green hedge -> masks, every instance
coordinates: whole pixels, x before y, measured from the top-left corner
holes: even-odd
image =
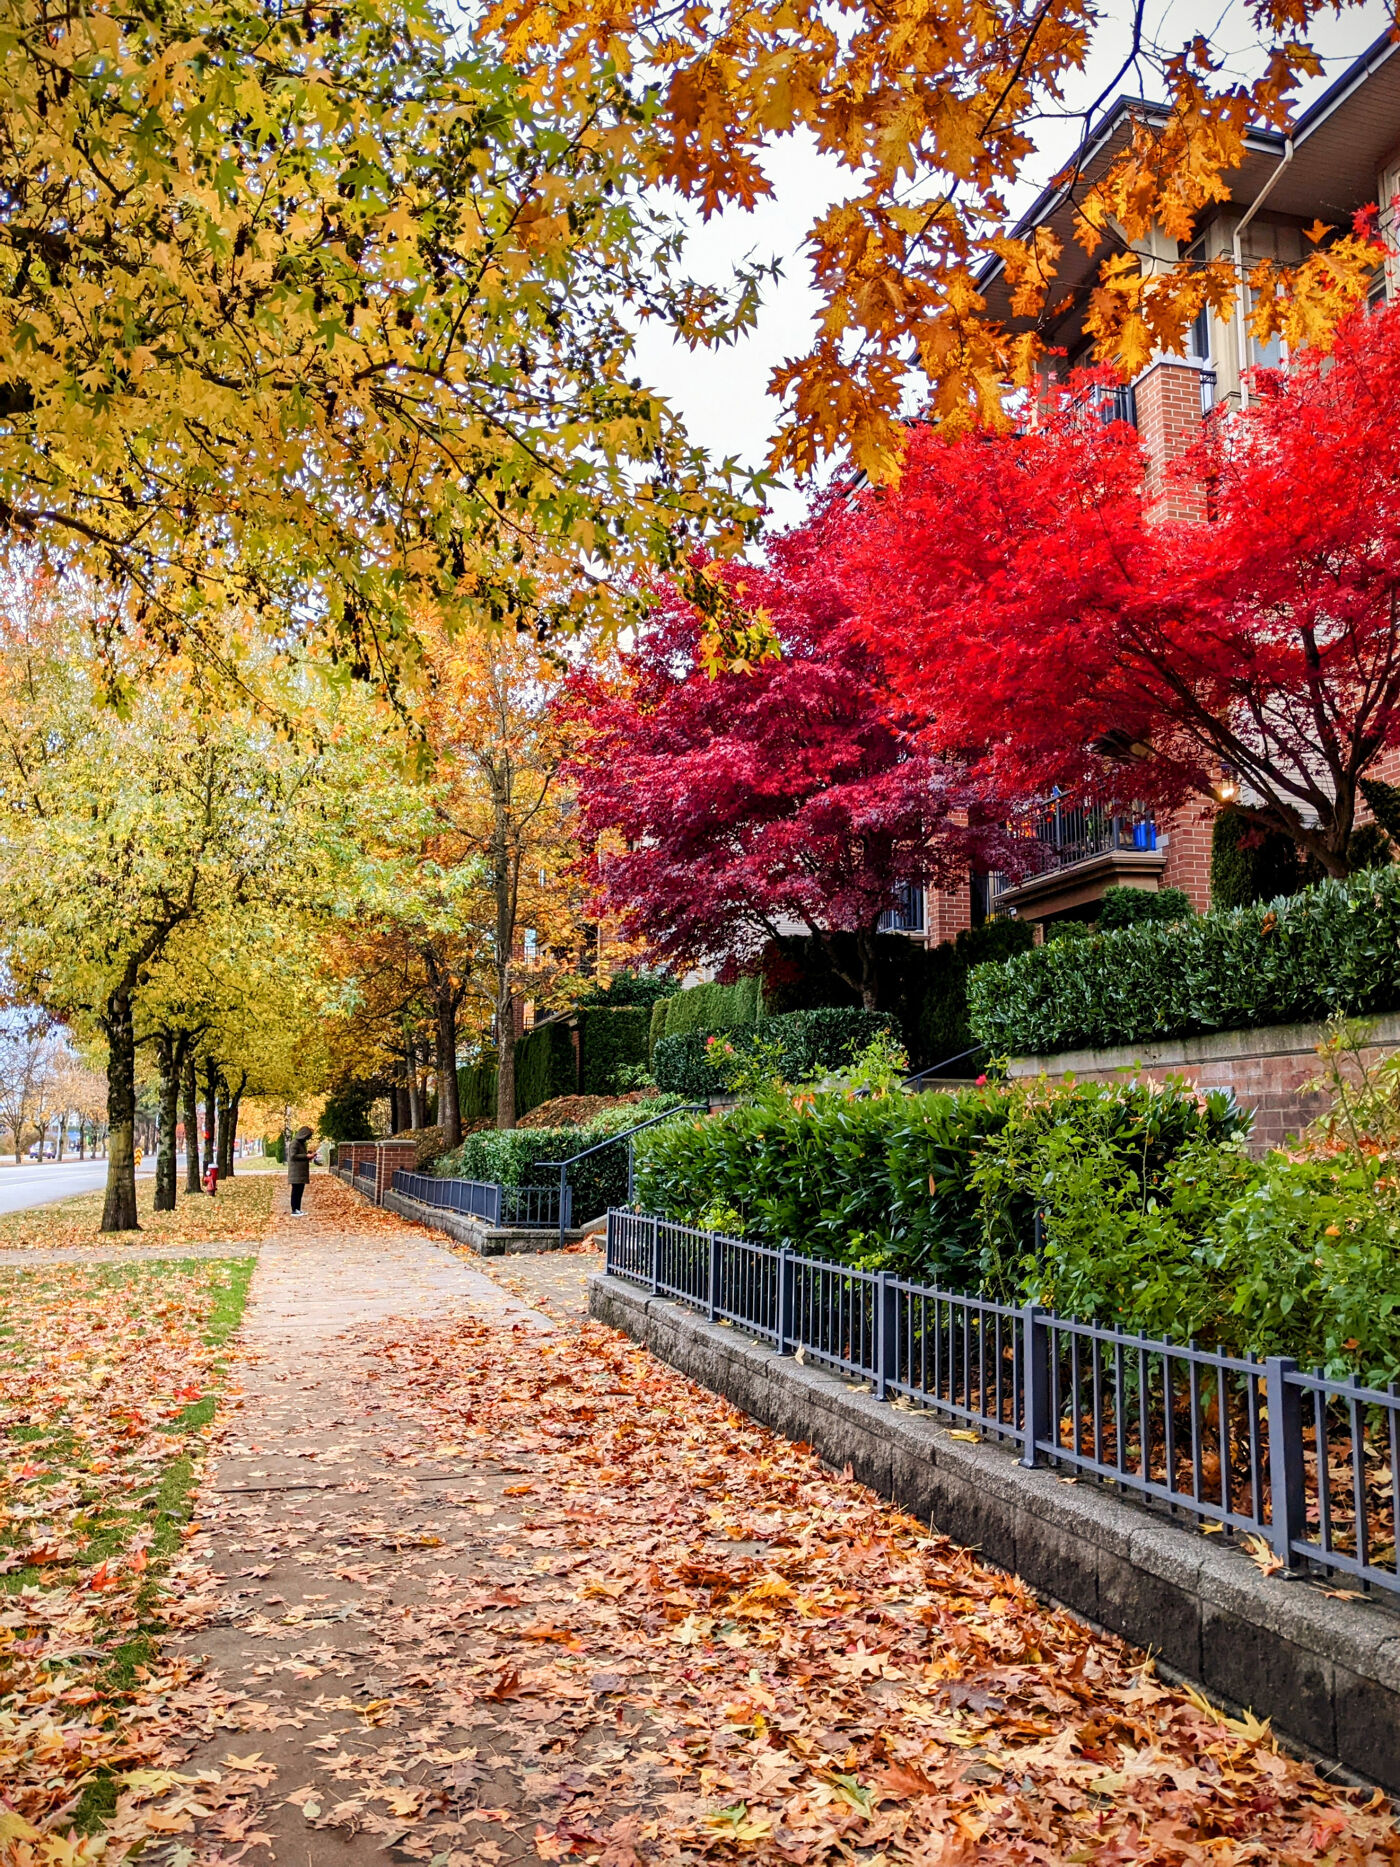
[[[1142,924],[1080,940],[1054,942],[1001,964],[979,967],[968,982],[971,1026],[993,1054],[1049,1054],[1079,1047],[1103,1047],[1210,1032],[1323,1019],[1334,1013],[1363,1014],[1400,1009],[1400,868],[1365,871],[1343,883],[1325,882],[1291,897],[1207,915],[1174,925]]]
[[[624,970],[613,975],[607,987],[595,987],[581,994],[578,1000],[579,1007],[641,1007],[649,1009],[681,991],[680,982],[669,975],[654,973],[637,974]]]
[[[659,1040],[652,1054],[652,1070],[660,1090],[697,1099],[727,1094],[727,1076],[712,1065],[705,1051],[709,1036],[722,1034],[739,1053],[756,1043],[782,1045],[783,1074],[794,1082],[843,1068],[881,1032],[897,1032],[896,1022],[889,1014],[844,1007],[819,1007],[769,1018],[752,1031],[693,1031]]]
[[[757,1025],[762,1015],[761,981],[755,976],[741,979],[731,985],[704,983],[684,990],[666,1000],[665,1037],[672,1037],[694,1031],[714,1032],[742,1030]]]
[[[537,1026],[524,1033],[515,1046],[516,1119],[549,1100],[576,1093],[578,1086],[578,1069],[572,1034],[566,1020],[561,1019]],[[488,1113],[494,1118],[494,1105]]]
[[[651,1009],[649,1023],[647,1056],[650,1064],[657,1042],[665,1036],[668,1007],[667,1000],[658,1000]]]
[[[494,1054],[488,1054],[471,1063],[458,1068],[459,1111],[462,1119],[496,1119],[497,1069]]]
[[[557,1184],[557,1174],[541,1164],[563,1161],[602,1141],[682,1103],[683,1098],[660,1096],[606,1111],[583,1127],[483,1131],[465,1138],[459,1147],[438,1160],[433,1170],[438,1177],[456,1177],[516,1186]],[[570,1172],[575,1220],[582,1222],[625,1202],[627,1187],[627,1151],[624,1143],[592,1156]]]
[[[580,1060],[579,1069],[579,1087],[582,1094],[611,1094],[626,1086],[618,1081],[618,1071],[646,1066],[648,1062],[648,1042],[652,1010],[642,1006],[597,1006],[580,1009],[579,1016]]]
[[[738,1215],[745,1238],[822,1257],[884,1268],[960,1290],[978,1289],[989,1276],[982,1194],[973,1182],[974,1162],[1027,1100],[991,1088],[859,1099],[833,1091],[797,1098],[776,1095],[706,1118],[670,1124],[637,1142],[636,1196],[642,1207],[688,1223],[701,1223],[718,1208]],[[1062,1121],[1101,1133],[1150,1189],[1186,1138],[1200,1133],[1225,1139],[1247,1129],[1247,1119],[1219,1093],[1203,1111],[1188,1093],[1112,1084],[1050,1094],[1024,1118],[1031,1128]],[[1030,1237],[1032,1202],[1028,1196],[1015,1204],[1011,1228]]]

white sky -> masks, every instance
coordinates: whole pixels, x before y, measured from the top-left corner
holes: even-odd
[[[805,234],[815,218],[848,188],[836,159],[822,157],[805,138],[787,138],[769,152],[764,163],[775,193],[750,214],[735,209],[694,227],[688,269],[697,277],[718,279],[746,257],[781,260],[785,277],[768,291],[757,329],[734,345],[715,352],[690,352],[650,327],[641,332],[636,356],[643,379],[666,394],[693,436],[716,457],[735,455],[749,468],[765,465],[778,407],[766,390],[773,366],[809,347],[817,304],[804,251]],[[1197,32],[1206,32],[1218,49],[1229,48],[1232,71],[1245,77],[1257,68],[1258,41],[1241,0],[1203,7],[1198,0],[1157,0],[1148,22],[1157,44],[1175,50]],[[1381,0],[1368,0],[1339,18],[1319,18],[1312,35],[1325,61],[1324,75],[1301,91],[1306,102],[1386,29],[1390,15]],[[1125,7],[1107,0],[1104,33],[1072,105],[1084,109],[1104,87],[1128,48]],[[1079,124],[1045,125],[1045,143],[1011,204],[1021,212],[1066,161],[1079,137]],[[783,488],[771,500],[775,520],[786,525],[800,518],[804,503],[800,493]],[[1135,94],[1140,85],[1127,77],[1118,90]]]

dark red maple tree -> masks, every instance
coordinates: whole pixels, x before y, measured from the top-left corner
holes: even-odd
[[[849,633],[847,597],[830,569],[828,502],[806,524],[773,540],[766,565],[716,568],[736,601],[770,621],[782,654],[743,672],[707,673],[699,652],[703,621],[675,591],[665,591],[634,652],[620,656],[614,679],[581,675],[567,703],[586,718],[589,734],[575,774],[595,904],[665,962],[708,962],[732,970],[753,962],[765,944],[805,930],[821,942],[835,971],[871,1007],[876,1001],[876,933],[880,916],[896,903],[898,884],[962,880],[969,866],[1015,862],[1019,853],[1001,828],[985,788],[917,743],[888,691],[880,656]]]
[[[901,485],[853,502],[841,512],[840,579],[852,598],[855,631],[883,654],[906,717],[922,711],[938,741],[966,745],[1000,785],[1033,795],[1057,786],[1171,806],[1238,787],[1240,811],[1261,828],[1284,831],[1334,875],[1346,874],[1360,782],[1400,738],[1400,307],[1347,321],[1328,356],[1312,350],[1256,383],[1249,411],[1218,416],[1172,471],[1197,492],[1198,519],[1165,519],[1155,509],[1134,430],[1094,419],[1094,384],[1076,381],[1022,433],[979,433],[948,442],[929,429],[912,432]]]

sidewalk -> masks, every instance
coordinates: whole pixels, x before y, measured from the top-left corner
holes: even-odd
[[[1259,1726],[1234,1725],[1154,1678],[1140,1655],[1039,1604],[1026,1590],[671,1372],[615,1333],[557,1310],[554,1323],[423,1234],[363,1205],[332,1180],[315,1181],[307,1221],[279,1221],[262,1249],[245,1336],[247,1375],[209,1477],[197,1551],[214,1569],[206,1620],[183,1638],[185,1651],[210,1655],[229,1700],[224,1731],[181,1767],[219,1774],[194,1791],[183,1860],[316,1867],[407,1859],[454,1867],[576,1858],[609,1867],[705,1860],[930,1867],[1065,1860],[1396,1863],[1400,1850],[1386,1812],[1279,1754]],[[583,1273],[559,1261],[551,1285]]]

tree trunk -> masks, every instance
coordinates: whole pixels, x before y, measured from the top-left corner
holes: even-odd
[[[507,1130],[516,1127],[516,1067],[515,996],[507,987],[497,1006],[497,1060],[498,1064],[496,1124],[498,1129]]]
[[[446,994],[440,991],[437,997],[435,1030],[438,1091],[437,1123],[443,1133],[446,1148],[455,1148],[461,1141],[461,1124],[456,1067],[457,1036],[456,1023],[456,1009],[449,984]]]
[[[200,1154],[197,1089],[197,1063],[192,1046],[186,1057],[183,1074],[183,1113],[186,1142],[186,1194],[198,1194],[201,1189]]]
[[[410,1126],[415,1132],[425,1125],[416,1045],[410,1041],[406,1047],[407,1075],[407,1086]]]
[[[131,993],[119,987],[108,999],[102,1023],[108,1046],[108,1117],[109,1145],[105,1200],[100,1230],[105,1233],[139,1229],[136,1197],[134,1147],[136,1091],[134,1077],[135,1047]]]
[[[237,1089],[231,1089],[225,1082],[221,1113],[219,1178],[233,1177],[234,1171],[233,1161],[241,1097],[247,1084],[247,1070],[242,1073]]]
[[[56,1158],[59,1163],[63,1162],[67,1122],[67,1110],[60,1112],[56,1134]]]
[[[203,1163],[206,1174],[211,1166],[217,1170],[216,1129],[216,1113],[220,1076],[218,1064],[211,1058],[206,1062]]]
[[[160,1112],[155,1179],[154,1208],[158,1211],[174,1211],[176,1207],[177,1183],[177,1129],[179,1114],[179,1100],[185,1052],[188,1040],[183,1033],[161,1032],[155,1037],[159,1072],[159,1102]]]
[[[226,1076],[221,1072],[216,1101],[216,1159],[218,1178],[220,1182],[227,1178],[230,1170],[230,1156],[231,1152],[229,1111],[230,1095]]]

